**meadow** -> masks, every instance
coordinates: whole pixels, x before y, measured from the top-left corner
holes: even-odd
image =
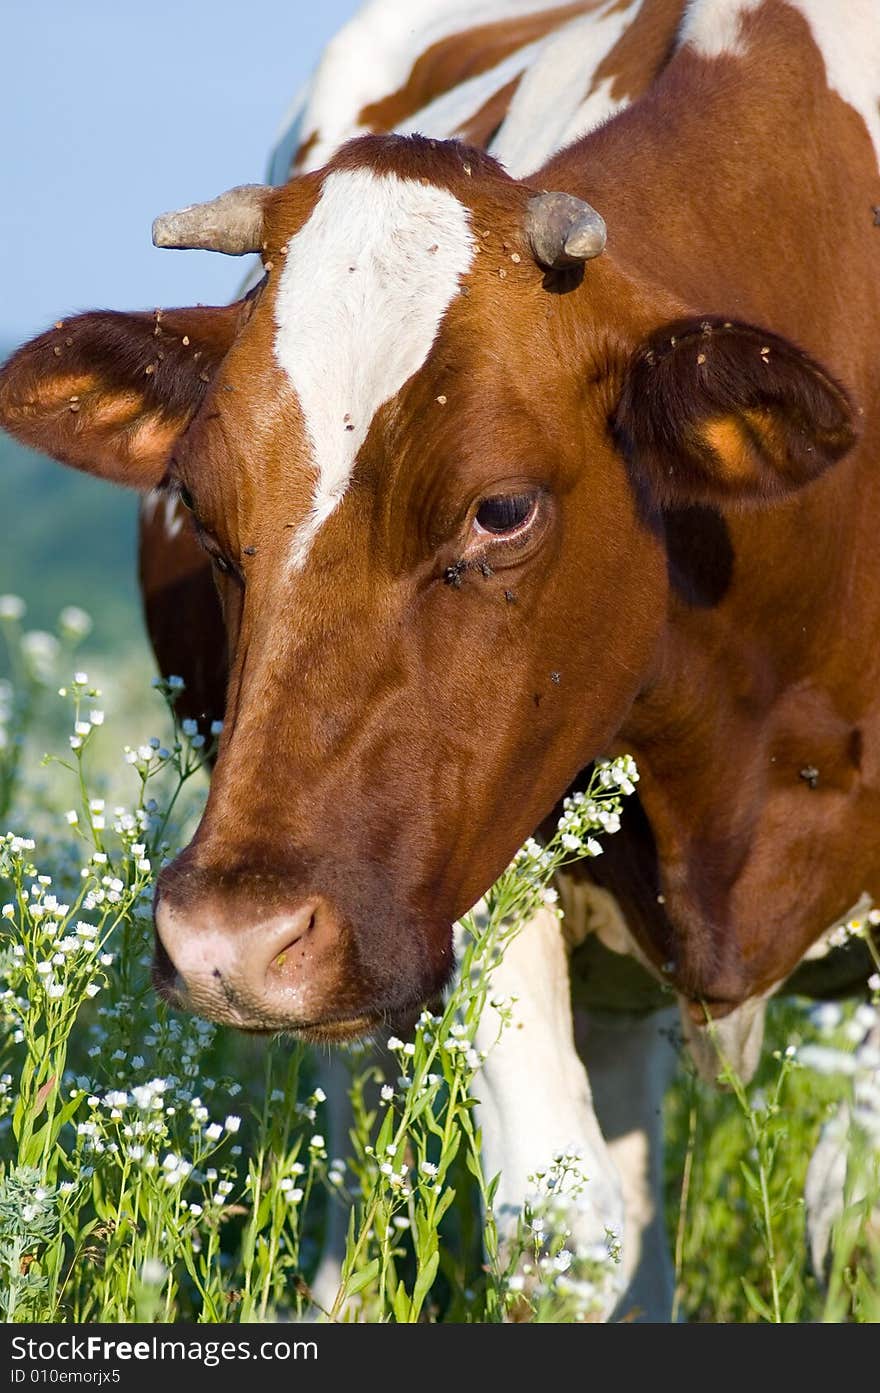
[[[290,1040],[257,1041],[168,1010],[150,986],[152,883],[159,865],[185,841],[204,795],[210,742],[173,717],[180,682],[151,680],[145,648],[91,649],[90,619],[80,606],[65,605],[50,629],[33,630],[24,600],[0,596],[0,626],[6,651],[0,705],[0,1309],[6,1322],[345,1320],[407,1322],[590,1321],[616,1259],[615,1244],[583,1254],[568,1246],[561,1197],[589,1184],[574,1153],[561,1153],[536,1184],[513,1241],[501,1245],[491,1209],[496,1179],[483,1173],[471,1088],[482,1061],[473,1039],[480,1009],[491,998],[509,1029],[517,1006],[492,995],[492,966],[530,912],[552,899],[553,873],[571,856],[599,854],[638,778],[630,761],[598,766],[588,795],[572,801],[549,844],[528,843],[462,928],[463,953],[457,986],[438,1014],[424,1013],[411,1040],[392,1039],[382,1054],[360,1045],[340,1051],[354,1109],[351,1135],[330,1145],[327,1103],[311,1050]],[[684,1053],[667,1105],[666,1215],[676,1271],[676,1318],[694,1322],[872,1322],[880,1319],[880,1237],[874,1216],[880,1188],[880,1095],[876,1055],[862,1041],[877,1019],[880,979],[875,972],[863,1001],[818,1005],[794,998],[772,1004],[764,1063],[749,1088],[728,1072],[719,1091],[698,1082]],[[808,1253],[803,1196],[807,1164],[824,1127],[840,1136],[844,1201],[817,1274]],[[329,1295],[312,1291],[333,1214],[348,1232],[341,1272]],[[868,920],[849,929],[865,938]]]

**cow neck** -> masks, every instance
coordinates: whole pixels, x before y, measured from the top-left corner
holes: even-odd
[[[880,898],[878,813],[869,771],[880,762],[879,662],[872,643],[853,673],[851,635],[876,633],[880,615],[870,525],[880,500],[875,468],[880,433],[859,448],[791,501],[740,515],[685,508],[663,519],[670,584],[669,610],[656,668],[623,724],[614,746],[633,751],[642,774],[639,792],[644,818],[624,823],[623,844],[638,842],[654,869],[642,877],[633,929],[658,970],[693,1002],[697,1019],[707,1001],[718,1014],[785,979],[817,936],[865,892]],[[872,381],[863,324],[877,319],[876,278],[871,276],[868,220],[858,213],[876,179],[876,159],[863,121],[826,83],[824,67],[802,16],[773,9],[795,59],[782,67],[757,46],[742,63],[725,56],[713,66],[686,49],[680,52],[646,97],[541,171],[540,181],[587,197],[607,218],[610,256],[627,276],[646,285],[656,279],[692,313],[719,313],[771,325],[826,362],[858,398]],[[822,129],[817,147],[836,153],[822,169],[801,158],[805,130]],[[822,273],[832,245],[842,248],[835,278]],[[829,192],[817,208],[817,182]],[[619,876],[622,899],[634,897]],[[701,178],[694,188],[697,149]]]

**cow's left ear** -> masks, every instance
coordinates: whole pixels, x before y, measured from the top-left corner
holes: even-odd
[[[22,346],[0,369],[0,425],[26,444],[70,466],[137,489],[147,490],[161,482],[176,440],[199,407],[213,376],[252,310],[248,299],[220,307],[201,306],[152,312],[95,311],[57,322],[53,329]]]
[[[627,368],[612,426],[620,448],[661,505],[693,502],[715,504],[769,501],[807,484],[850,449],[856,438],[852,406],[845,390],[820,365],[789,341],[749,324],[707,318],[671,322],[640,346]]]

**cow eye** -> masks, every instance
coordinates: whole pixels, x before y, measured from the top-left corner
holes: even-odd
[[[191,492],[182,484],[179,488],[179,498],[185,508],[191,512],[195,512],[195,505]]]
[[[503,495],[484,499],[480,504],[475,515],[476,524],[482,531],[495,535],[502,535],[519,529],[528,521],[535,508],[536,498],[531,494]]]

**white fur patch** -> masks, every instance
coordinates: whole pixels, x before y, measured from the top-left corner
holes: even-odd
[[[395,127],[399,133],[417,133],[436,138],[448,138],[471,119],[490,99],[514,78],[525,72],[537,57],[547,42],[546,37],[520,48],[489,70],[463,82],[443,93],[428,105]]]
[[[512,1236],[525,1203],[541,1193],[540,1176],[549,1173],[555,1155],[569,1151],[573,1170],[557,1194],[569,1207],[566,1225],[571,1231],[566,1247],[576,1252],[597,1254],[605,1247],[607,1232],[623,1237],[623,1207],[620,1178],[611,1159],[594,1110],[589,1081],[577,1053],[573,1035],[568,962],[558,918],[549,910],[539,910],[506,948],[492,976],[492,999],[516,997],[511,1024],[505,1027],[491,1002],[482,1009],[475,1044],[488,1055],[473,1084],[483,1141],[484,1174],[500,1176],[494,1209],[502,1237]],[[605,1315],[609,1314],[617,1298],[623,1273],[610,1262],[606,1268]]]
[[[184,511],[177,494],[163,489],[155,489],[144,495],[141,504],[141,511],[144,518],[150,523],[153,519],[157,509],[161,504],[164,514],[164,525],[166,537],[171,541],[181,532],[184,522]]]
[[[594,72],[638,14],[643,0],[632,0],[628,7],[609,6],[570,21],[544,40],[538,54],[513,97],[509,111],[489,149],[515,178],[522,178],[537,169],[565,145],[583,135],[626,103],[615,102],[610,95],[610,82],[601,84],[595,92],[589,93]]]
[[[705,57],[716,57],[723,54],[741,56],[745,51],[741,38],[741,20],[743,15],[761,5],[764,0],[690,0],[679,33],[680,45],[690,44]]]
[[[880,3],[875,0],[787,0],[808,19],[816,43],[824,59],[829,86],[862,116],[872,141],[880,166]]]
[[[598,9],[569,21],[520,49],[488,71],[457,84],[399,126],[399,131],[415,131],[439,138],[449,138],[516,75],[526,74],[490,149],[516,178],[531,172],[564,145],[581,136],[624,105],[610,98],[609,82],[587,96],[594,71],[635,17],[644,0],[634,0],[621,10],[616,0],[608,0]],[[289,110],[270,163],[270,179],[274,184],[287,181],[297,144],[316,135],[300,166],[304,172],[322,167],[345,140],[366,133],[358,118],[362,109],[401,88],[419,57],[440,40],[485,24],[556,8],[561,0],[422,0],[417,8],[410,0],[372,0],[330,42],[307,92],[300,95]]]
[[[417,0],[369,0],[335,36],[325,50],[300,117],[300,137],[319,136],[301,166],[304,171],[320,168],[344,141],[365,131],[358,121],[360,111],[403,87],[417,59],[435,44],[455,34],[479,26],[556,8],[562,0]],[[272,159],[272,178],[281,183],[287,178],[289,166],[282,170],[280,159]],[[278,149],[289,154],[291,142],[282,134]]]
[[[475,244],[468,210],[448,191],[389,174],[378,176],[366,168],[329,174],[312,216],[288,246],[275,309],[276,325],[275,354],[298,396],[317,478],[311,512],[294,537],[291,561],[296,570],[303,565],[315,534],[342,498],[374,416],[424,364],[445,315],[473,261]]]

